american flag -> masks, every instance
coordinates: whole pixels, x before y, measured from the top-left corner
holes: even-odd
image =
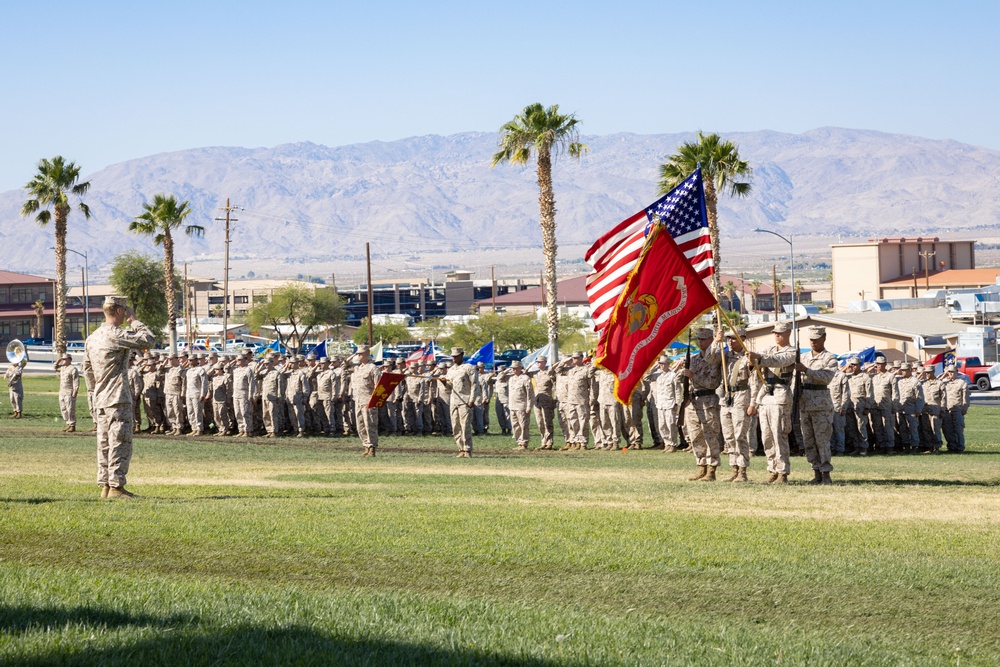
[[[585,256],[592,269],[587,279],[587,291],[596,330],[601,330],[607,325],[630,274],[641,254],[651,223],[659,219],[701,279],[707,278],[715,272],[706,212],[701,171],[700,167],[673,190],[646,208],[620,223],[594,243]]]

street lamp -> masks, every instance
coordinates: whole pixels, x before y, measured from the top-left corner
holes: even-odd
[[[66,251],[76,254],[84,258],[85,265],[84,270],[84,277],[83,284],[85,305],[84,306],[85,331],[84,340],[90,334],[89,321],[89,291],[88,287],[89,277],[89,262],[87,253],[73,250],[67,247]],[[55,249],[53,246],[48,249]]]
[[[758,227],[751,231],[758,233],[767,233],[776,236],[789,244],[790,250],[791,295],[793,340],[796,349],[800,348],[797,331],[797,319],[795,295],[794,260],[794,255],[793,242],[791,236],[786,237],[774,231],[763,229]],[[780,304],[780,293],[775,295],[775,313],[777,318],[778,308],[778,304]]]

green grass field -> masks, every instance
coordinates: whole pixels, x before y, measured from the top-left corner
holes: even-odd
[[[141,498],[134,501],[100,501],[95,480],[95,439],[89,434],[61,435],[53,378],[27,378],[26,419],[0,418],[0,665],[182,664],[535,665],[963,665],[1000,663],[1000,412],[975,407],[968,416],[967,455],[836,458],[833,487],[806,486],[811,476],[803,458],[794,458],[791,486],[687,483],[694,459],[687,452],[514,452],[508,437],[478,438],[475,459],[455,459],[453,441],[443,438],[385,438],[378,459],[361,459],[357,441],[321,439],[236,442],[232,439],[137,438],[129,485]],[[750,478],[762,480],[764,461],[755,458]],[[91,425],[82,408],[80,429]]]

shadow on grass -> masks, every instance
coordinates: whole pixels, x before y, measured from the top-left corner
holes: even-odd
[[[898,478],[894,479],[844,480],[837,480],[836,484],[849,485],[898,486],[919,486],[942,487],[1000,487],[1000,480],[982,480],[970,481],[939,479],[919,479]]]
[[[94,607],[58,608],[43,608],[20,605],[0,605],[0,632],[9,633],[71,626],[90,625],[112,628],[125,626],[170,627],[189,624],[195,621],[195,617],[184,615],[175,615],[163,617],[129,614],[112,610]]]
[[[43,609],[19,606],[0,606],[0,632],[44,631],[48,628],[80,630],[80,626],[95,625],[130,632],[128,627],[162,629],[164,635],[133,642],[126,639],[111,646],[96,647],[84,638],[53,643],[46,641],[44,647],[27,656],[9,657],[4,664],[25,666],[134,664],[139,665],[416,665],[488,665],[504,667],[551,667],[553,661],[529,657],[514,657],[490,654],[471,646],[451,649],[373,638],[337,637],[335,632],[325,633],[302,627],[279,628],[244,625],[213,631],[205,631],[193,625],[195,618],[179,615],[159,618],[91,608],[63,609]],[[31,636],[23,638],[30,645]]]

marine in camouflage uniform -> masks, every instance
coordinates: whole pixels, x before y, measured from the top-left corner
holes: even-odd
[[[97,419],[97,483],[102,487],[101,496],[108,498],[129,498],[133,495],[125,489],[132,451],[133,420],[133,398],[127,379],[127,368],[131,352],[136,349],[148,349],[155,341],[151,330],[135,318],[134,312],[126,305],[126,297],[110,296],[105,299],[103,308],[106,319],[99,329],[88,337],[84,352],[83,372],[94,392],[94,408]],[[126,320],[131,327],[127,330],[121,326]]]
[[[599,368],[596,372],[597,390],[596,401],[598,405],[599,427],[593,429],[596,449],[616,449],[619,443],[621,435],[617,416],[618,402],[614,394],[614,374],[607,369]]]
[[[943,421],[942,425],[949,453],[962,453],[965,449],[965,438],[964,434],[965,422],[964,418],[969,406],[969,384],[964,380],[956,376],[956,370],[954,364],[949,364],[945,369],[943,384],[944,398]]]
[[[63,431],[68,433],[75,432],[76,420],[76,404],[80,383],[80,375],[78,369],[74,366],[70,355],[66,354],[58,366],[59,382],[59,400],[62,417],[66,424]]]
[[[523,372],[522,361],[516,360],[511,363],[511,375],[508,382],[509,394],[509,406],[513,435],[517,444],[516,449],[521,450],[527,450],[530,437],[530,415],[535,399],[534,388],[530,377]]]
[[[460,347],[452,347],[451,354],[453,364],[449,369],[447,374],[446,383],[450,391],[451,423],[453,427],[453,434],[459,450],[458,457],[467,458],[471,457],[473,446],[471,416],[473,400],[475,377],[475,371],[473,367],[463,362],[464,350]]]
[[[895,446],[895,426],[894,411],[899,404],[899,397],[898,376],[887,368],[885,355],[879,354],[875,358],[875,373],[872,377],[873,390],[874,394],[871,415],[875,444],[878,449],[884,452],[893,450]]]
[[[912,366],[909,362],[901,364],[902,376],[898,382],[901,408],[900,429],[903,452],[916,451],[920,446],[919,429],[920,415],[924,408],[925,400],[921,383],[919,377],[912,374]]]
[[[584,450],[587,445],[587,421],[589,416],[590,400],[590,387],[592,379],[596,371],[595,367],[585,364],[583,351],[575,351],[568,360],[560,363],[558,370],[567,383],[566,394],[566,417],[568,432],[566,449]]]
[[[682,388],[680,378],[675,370],[671,366],[671,362],[668,356],[661,356],[658,362],[659,371],[652,376],[652,391],[657,413],[656,424],[664,446],[664,452],[670,453],[677,450],[679,443],[679,439],[677,419],[682,399]]]
[[[767,469],[770,474],[768,483],[787,484],[790,468],[790,455],[788,437],[792,427],[792,381],[796,359],[796,351],[789,343],[791,328],[787,322],[777,322],[773,329],[776,344],[761,353],[751,352],[747,353],[760,367],[765,368],[765,382],[758,391],[756,398],[757,412],[760,416],[761,436],[767,460]]]
[[[850,402],[850,388],[847,376],[839,366],[829,386],[831,398],[833,405],[833,434],[831,438],[831,455],[845,454],[846,434],[846,420],[847,408]]]
[[[164,392],[167,410],[166,415],[171,434],[180,435],[184,424],[184,396],[185,384],[184,377],[185,369],[180,364],[180,358],[175,354],[170,354],[169,359],[169,369],[165,372],[164,383]]]
[[[554,371],[547,366],[547,359],[543,354],[536,357],[537,369],[529,373],[534,383],[535,397],[535,404],[534,413],[539,430],[541,443],[539,449],[546,450],[553,450],[554,436],[555,388],[556,376]]]
[[[921,374],[922,389],[925,400],[924,407],[920,416],[920,437],[922,451],[929,453],[937,453],[940,449],[942,443],[941,414],[944,404],[944,392],[943,383],[934,377],[935,368],[931,365],[922,367]]]
[[[686,435],[691,445],[698,470],[688,481],[716,481],[716,470],[719,464],[721,433],[718,388],[722,380],[720,346],[714,343],[712,329],[702,327],[695,332],[699,351],[682,364],[683,368],[679,373],[689,379],[689,400],[684,408],[684,420]]]
[[[746,334],[742,328],[737,328],[726,335],[729,342],[729,350],[723,351],[727,376],[724,388],[729,392],[722,397],[720,411],[721,427],[729,453],[729,461],[732,475],[725,481],[741,483],[749,482],[747,472],[751,457],[749,433],[755,419],[750,408],[756,409],[756,399],[761,383],[746,354],[743,344]]]
[[[10,364],[4,376],[8,386],[9,399],[11,405],[13,418],[17,419],[21,418],[23,407],[23,400],[22,367],[18,364]]]
[[[867,425],[867,417],[874,403],[874,384],[873,379],[861,371],[861,363],[857,357],[852,357],[845,365],[845,374],[847,375],[850,392],[850,399],[847,409],[848,426],[855,425],[858,438],[856,446],[856,453],[861,456],[866,456],[869,448],[869,437]],[[848,434],[852,430],[848,428]]]
[[[374,457],[378,446],[378,410],[374,408],[368,408],[368,404],[379,380],[381,373],[371,360],[370,349],[367,345],[360,345],[356,353],[360,361],[359,365],[355,367],[351,375],[351,391],[354,397],[355,405],[355,421],[359,437],[364,448],[361,456]]]
[[[832,485],[830,474],[833,470],[831,449],[830,445],[833,431],[833,417],[835,406],[830,385],[839,371],[838,359],[825,349],[826,333],[824,326],[809,327],[807,335],[812,349],[801,360],[797,367],[802,385],[799,414],[805,456],[815,472],[811,484]]]

